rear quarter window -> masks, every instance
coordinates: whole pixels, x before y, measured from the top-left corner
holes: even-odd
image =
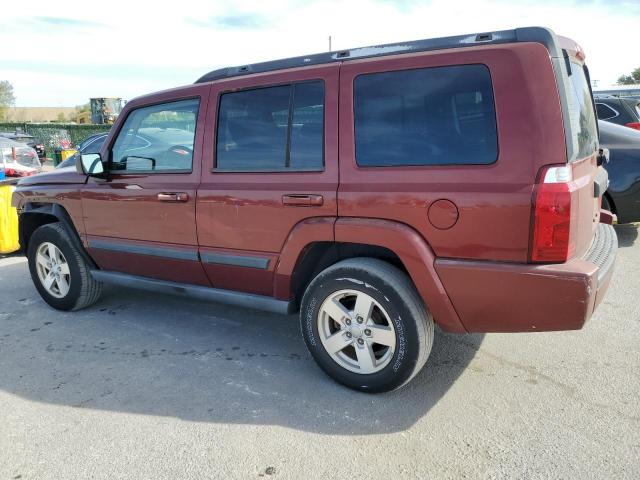
[[[485,65],[462,65],[458,66],[436,67],[359,75],[354,81],[355,142],[357,164],[362,167],[491,164],[497,160],[498,148],[494,98],[489,70]]]
[[[568,96],[568,106],[571,125],[573,147],[572,151],[577,153],[572,160],[577,160],[588,156],[594,153],[598,146],[598,134],[596,121],[596,117],[593,106],[591,91],[584,67],[578,63],[571,61],[571,75],[569,76],[570,84]]]
[[[598,119],[604,120],[608,120],[617,117],[618,113],[614,109],[607,105],[603,103],[596,103],[597,115]]]

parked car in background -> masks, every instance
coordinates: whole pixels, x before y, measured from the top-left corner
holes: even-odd
[[[105,139],[107,138],[109,132],[103,132],[101,133],[93,134],[87,137],[79,143],[77,147],[79,151],[83,150],[89,153],[94,153],[93,150],[95,150],[99,152]]]
[[[619,97],[607,95],[595,95],[594,97],[598,119],[628,127],[633,129],[640,130],[640,98],[626,97]]]
[[[47,304],[59,310],[78,310],[98,301],[103,282],[187,295],[284,314],[300,311],[301,333],[312,356],[326,373],[345,386],[367,392],[390,391],[408,383],[428,361],[436,324],[448,332],[509,332],[581,329],[605,295],[614,267],[618,240],[607,212],[601,212],[601,198],[607,184],[584,52],[579,45],[544,28],[525,28],[331,52],[211,71],[193,84],[140,97],[127,103],[98,154],[82,154],[74,169],[62,169],[21,180],[11,199],[19,214],[20,243],[26,251],[33,284]]]
[[[83,140],[78,146],[76,153],[57,165],[56,168],[65,168],[70,166],[74,166],[78,155],[93,153],[99,153],[109,133],[98,133],[90,136]]]
[[[640,222],[640,131],[635,130],[604,121],[599,121],[600,137],[601,146],[609,149],[609,162],[606,166],[609,176],[610,184],[602,200],[603,208],[611,211],[617,215],[619,223]]]
[[[35,150],[23,143],[15,141],[5,137],[0,137],[0,168],[4,169],[6,177],[20,177],[29,176],[38,173],[41,168],[41,164]]]
[[[16,132],[0,132],[0,137],[4,137],[27,145],[32,148],[36,151],[39,158],[45,158],[46,152],[44,145],[36,140],[33,136],[19,130],[14,131]]]

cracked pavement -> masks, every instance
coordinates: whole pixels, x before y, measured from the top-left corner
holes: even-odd
[[[0,479],[119,478],[551,478],[640,478],[640,250],[637,225],[616,226],[620,244],[615,273],[604,301],[583,331],[455,336],[438,332],[428,365],[408,387],[390,394],[370,395],[352,392],[334,383],[317,368],[303,346],[296,317],[282,317],[191,300],[109,287],[98,304],[79,313],[52,311],[35,293],[24,257],[0,257]]]

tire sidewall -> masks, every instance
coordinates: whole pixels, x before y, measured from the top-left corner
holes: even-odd
[[[322,274],[311,283],[303,298],[301,313],[301,322],[302,334],[309,350],[318,364],[327,374],[346,386],[363,391],[374,392],[393,390],[404,384],[413,374],[418,359],[420,348],[418,340],[418,332],[409,307],[395,287],[387,284],[378,277],[364,270],[355,271],[347,267],[337,269],[327,274]],[[371,296],[382,306],[389,316],[396,333],[396,348],[392,359],[384,369],[376,373],[363,375],[347,370],[334,361],[324,348],[318,329],[318,316],[321,305],[331,294],[344,289],[361,291]]]
[[[81,287],[81,275],[80,268],[77,261],[77,255],[67,236],[62,234],[58,229],[50,225],[44,225],[36,230],[31,237],[28,245],[27,254],[29,269],[35,286],[41,296],[48,304],[57,309],[62,310],[70,310],[75,306],[76,302],[80,295]],[[42,284],[38,275],[36,264],[36,256],[38,248],[45,242],[53,243],[62,253],[69,267],[70,273],[69,279],[70,287],[68,294],[61,298],[56,298],[49,293]]]

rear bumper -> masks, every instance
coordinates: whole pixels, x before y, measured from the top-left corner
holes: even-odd
[[[589,251],[581,258],[575,258],[563,264],[542,265],[518,264],[441,259],[436,260],[435,267],[447,293],[465,328],[470,332],[513,332],[567,330],[581,329],[605,295],[613,270],[617,248],[617,236],[612,226],[600,223]]]

